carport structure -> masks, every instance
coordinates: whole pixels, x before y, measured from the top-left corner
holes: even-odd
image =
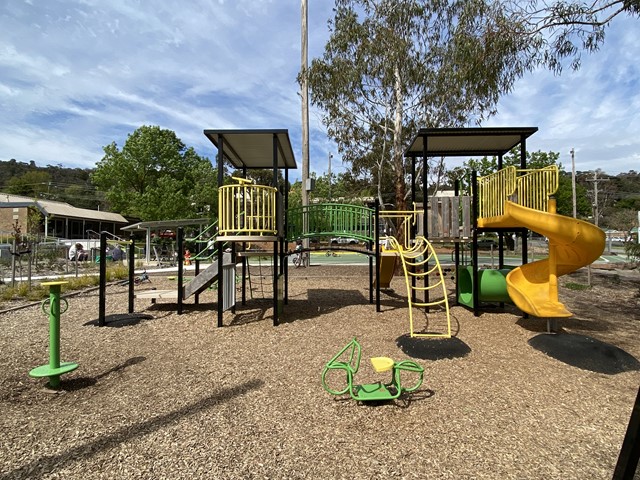
[[[152,221],[140,222],[121,228],[122,231],[126,231],[132,233],[136,231],[145,231],[145,262],[150,264],[151,238],[152,232],[159,230],[163,230],[170,229],[174,230],[180,227],[193,226],[202,229],[202,227],[209,224],[210,220],[206,218],[202,218],[198,219],[184,219],[174,220]]]

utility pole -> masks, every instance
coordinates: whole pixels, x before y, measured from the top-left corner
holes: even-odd
[[[589,182],[593,182],[594,186],[594,223],[597,227],[599,224],[599,214],[598,191],[599,193],[598,187],[598,183],[608,181],[610,179],[598,178],[598,170],[594,171],[594,175],[593,179],[588,179]]]
[[[308,9],[307,0],[301,0],[301,67],[302,75],[301,77],[302,119],[302,207],[308,206],[308,195],[309,161],[309,105],[308,94],[309,90],[308,81]]]
[[[301,0],[301,59],[302,83],[301,87],[302,109],[302,186],[301,197],[303,209],[303,233],[306,233],[308,229],[308,218],[306,208],[309,204],[308,184],[309,182],[309,104],[308,95],[309,91],[308,78],[308,4],[307,0]],[[306,249],[309,246],[308,239],[304,238],[303,245]]]
[[[606,179],[598,178],[598,170],[594,171],[594,175],[593,179],[586,179],[590,182],[593,182],[594,186],[594,205],[593,207],[594,223],[596,227],[599,225],[599,216],[598,193],[598,182],[603,181],[609,181]],[[588,284],[591,288],[592,285],[591,272],[591,265],[589,265],[587,269],[588,277]],[[611,244],[609,240],[609,251]]]
[[[570,151],[572,163],[572,189],[573,219],[577,218],[577,211],[576,188],[576,181],[575,158],[575,152],[573,148]]]

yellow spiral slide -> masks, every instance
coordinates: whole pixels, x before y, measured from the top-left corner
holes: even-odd
[[[524,312],[537,317],[568,317],[572,315],[558,299],[557,278],[577,270],[592,263],[599,258],[605,248],[605,233],[593,224],[572,218],[556,214],[553,207],[549,212],[535,210],[506,200],[504,214],[498,217],[479,219],[478,225],[482,227],[525,227],[547,237],[549,242],[549,257],[545,259],[523,265],[511,271],[506,278],[508,292],[513,302]]]

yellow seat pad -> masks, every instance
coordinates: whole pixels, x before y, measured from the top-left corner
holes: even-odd
[[[388,371],[392,369],[394,365],[394,360],[388,357],[373,357],[369,359],[374,369],[377,373]]]

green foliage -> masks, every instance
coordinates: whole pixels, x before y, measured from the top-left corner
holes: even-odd
[[[0,161],[0,191],[36,198],[41,198],[66,202],[76,207],[94,209],[98,208],[105,209],[106,205],[101,195],[90,182],[90,169],[66,168],[61,165],[48,165],[44,167],[38,167],[33,161],[29,163],[19,162],[13,159],[9,161]]]
[[[343,161],[352,165],[354,174],[359,175],[365,172],[373,176],[370,183],[378,186],[378,197],[382,195],[383,178],[390,179],[397,209],[404,207],[406,195],[406,180],[409,162],[404,159],[404,148],[420,126],[460,126],[472,121],[478,121],[492,113],[501,93],[508,90],[501,71],[502,52],[493,44],[486,50],[487,41],[475,42],[472,50],[466,42],[472,35],[460,42],[454,41],[478,13],[466,5],[474,2],[427,2],[415,0],[338,0],[330,26],[331,34],[322,58],[314,59],[308,72],[302,72],[301,77],[308,73],[312,102],[324,112],[323,120],[330,135],[336,142]],[[472,68],[467,67],[472,59],[476,60]]]
[[[561,172],[559,180],[559,186],[555,195],[557,204],[557,213],[569,217],[573,216],[573,196],[571,175]],[[585,186],[580,184],[576,184],[576,212],[578,218],[588,218],[592,213],[592,205],[589,199],[587,190]]]
[[[633,240],[625,243],[625,253],[629,259],[635,262],[640,263],[640,245],[637,241]]]
[[[187,148],[173,131],[162,129],[157,126],[142,126],[129,135],[121,151],[114,142],[104,147],[105,155],[98,164],[91,178],[100,189],[105,192],[112,209],[124,215],[134,216],[144,221],[155,220],[166,220],[207,216],[214,218],[217,211],[217,175],[209,160],[198,156],[192,148]]]
[[[47,192],[51,176],[45,171],[29,170],[21,175],[9,178],[6,184],[6,188],[7,192],[12,194],[40,198]]]
[[[596,52],[604,42],[606,29],[611,26],[612,21],[616,16],[625,14],[638,17],[640,13],[640,0],[597,0],[586,2],[579,0],[555,0],[551,1],[533,0],[526,2],[515,0],[500,0],[491,2],[484,0],[479,4],[492,3],[494,7],[503,13],[508,22],[500,23],[490,18],[484,25],[483,36],[496,35],[504,42],[513,46],[515,52],[511,67],[516,72],[530,71],[542,65],[558,74],[562,71],[565,62],[574,70],[580,69],[581,52]]]

